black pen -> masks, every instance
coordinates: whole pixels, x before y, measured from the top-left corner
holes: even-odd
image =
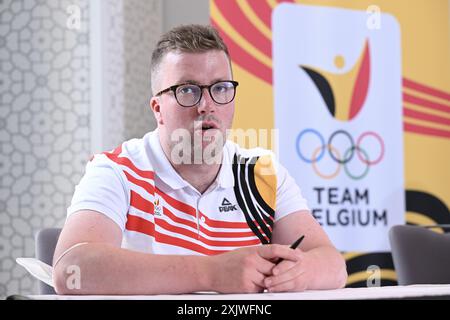
[[[296,249],[300,244],[303,240],[305,236],[306,235],[303,235],[295,241],[290,247],[290,249]],[[276,265],[280,263],[283,259],[282,258],[278,258],[278,259],[275,263]]]

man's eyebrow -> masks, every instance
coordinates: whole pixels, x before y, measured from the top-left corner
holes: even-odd
[[[198,81],[190,79],[179,79],[181,80],[177,81],[177,84],[194,84],[199,85],[200,83]]]
[[[190,84],[201,85],[205,85],[195,80],[189,79],[179,79],[181,80],[177,81],[177,84]],[[231,79],[223,78],[217,78],[213,80],[207,85],[223,81],[228,81]]]

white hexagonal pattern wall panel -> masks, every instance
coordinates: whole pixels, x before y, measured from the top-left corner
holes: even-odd
[[[81,178],[86,164],[91,155],[90,135],[91,131],[90,74],[89,0],[0,0],[0,296],[37,293],[36,281],[21,267],[15,263],[16,257],[34,257],[34,232],[45,227],[62,226],[75,186]],[[160,1],[129,0],[125,1],[104,0],[114,9],[110,22],[123,21],[106,35],[117,64],[106,72],[103,80],[110,84],[112,95],[117,97],[106,122],[111,124],[105,129],[111,138],[108,143],[117,144],[125,139],[141,136],[156,126],[148,107],[148,100],[150,96],[149,67],[152,46],[161,32]],[[80,10],[79,28],[68,28],[68,7],[74,5]],[[122,123],[120,132],[112,123]]]

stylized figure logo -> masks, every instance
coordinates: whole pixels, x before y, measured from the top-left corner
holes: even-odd
[[[366,40],[363,50],[354,66],[348,72],[339,74],[334,73],[308,66],[300,65],[300,67],[307,73],[318,89],[331,115],[338,120],[347,121],[352,120],[359,112],[362,108],[366,99],[369,85],[370,71],[370,54],[369,41]],[[345,65],[345,58],[341,55],[336,55],[334,59],[334,64],[338,69],[342,69]],[[352,88],[351,92],[347,88]]]

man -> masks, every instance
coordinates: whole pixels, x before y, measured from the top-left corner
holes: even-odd
[[[233,81],[230,59],[226,45],[214,29],[206,26],[190,25],[176,28],[163,35],[153,53],[151,71],[153,96],[150,105],[157,121],[158,129],[139,139],[127,141],[113,151],[96,156],[88,163],[86,173],[76,189],[54,256],[54,280],[58,294],[174,294],[201,291],[214,291],[224,293],[301,291],[307,289],[326,289],[344,287],[347,276],[344,260],[310,213],[298,187],[283,167],[277,164],[269,153],[263,150],[242,149],[224,138],[232,123],[237,82]],[[73,266],[78,267],[81,286],[67,286]],[[288,248],[301,234],[306,236],[298,250]]]

